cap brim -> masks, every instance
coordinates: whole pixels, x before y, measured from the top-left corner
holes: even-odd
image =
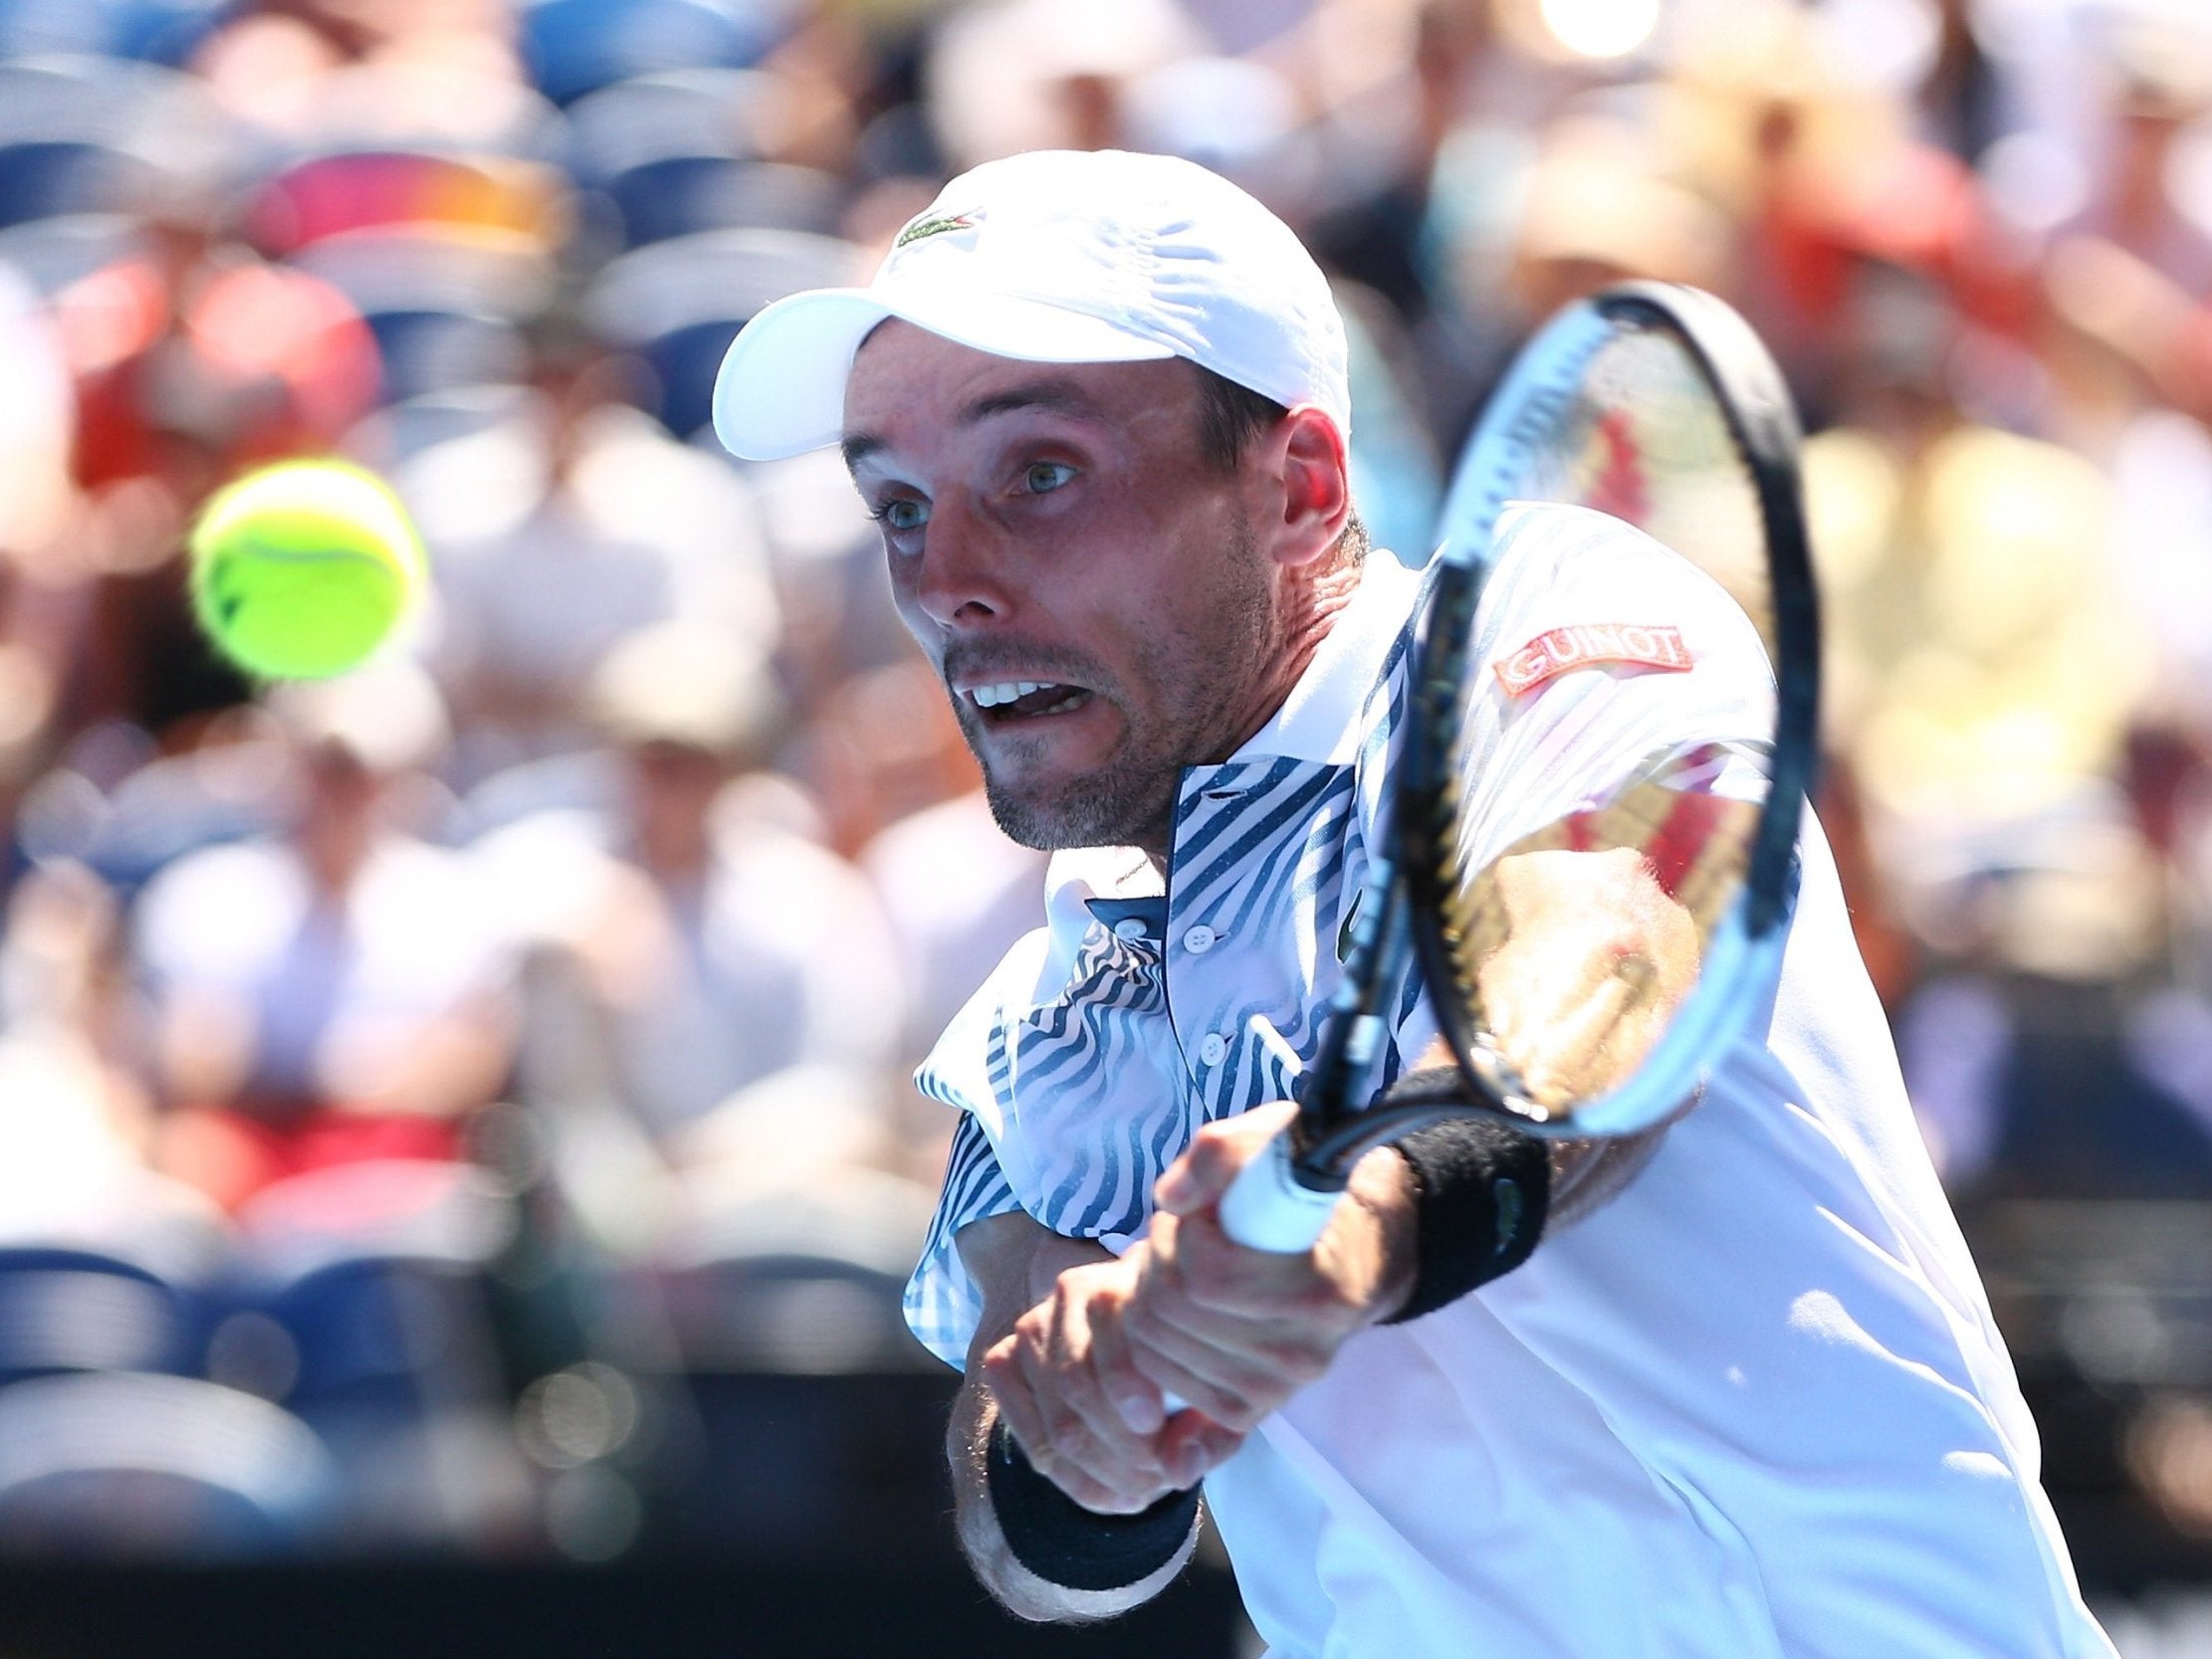
[[[1173,346],[1094,316],[1034,299],[968,290],[912,289],[895,297],[873,289],[826,289],[793,295],[766,307],[749,321],[729,347],[718,372],[713,397],[713,428],[724,446],[742,459],[782,459],[836,444],[842,433],[846,381],[860,345],[879,323],[894,316],[973,349],[1015,359],[1071,363],[1152,360],[1176,355]]]

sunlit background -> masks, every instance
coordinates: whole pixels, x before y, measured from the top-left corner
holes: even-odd
[[[937,1440],[951,1380],[907,1339],[897,1311],[951,1126],[906,1080],[929,1041],[1010,939],[1040,922],[1040,860],[997,837],[939,692],[898,636],[867,525],[833,456],[740,466],[703,433],[720,348],[770,299],[865,273],[951,171],[1020,147],[1117,145],[1188,153],[1240,179],[1298,227],[1335,276],[1353,330],[1360,500],[1380,541],[1420,557],[1443,465],[1517,341],[1558,303],[1629,274],[1701,283],[1743,308],[1784,361],[1806,415],[1830,653],[1826,821],[1925,1130],[2009,1332],[2086,1587],[2130,1659],[2212,1653],[2212,20],[2195,0],[0,0],[0,1650],[14,1659],[268,1652],[1239,1653],[1250,1643],[1218,1559],[1131,1627],[1046,1638],[985,1608],[952,1554]],[[213,487],[271,457],[337,452],[381,470],[419,517],[436,591],[404,646],[350,679],[260,696],[209,655],[182,603],[180,529]]]

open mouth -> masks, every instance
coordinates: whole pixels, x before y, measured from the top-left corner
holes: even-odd
[[[988,725],[1002,726],[1075,712],[1089,702],[1092,694],[1085,688],[1063,684],[1011,680],[970,688],[960,694]]]

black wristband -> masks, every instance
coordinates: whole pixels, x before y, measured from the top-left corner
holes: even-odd
[[[1001,1534],[1016,1561],[1038,1576],[1063,1588],[1098,1591],[1117,1589],[1140,1581],[1171,1561],[1192,1533],[1199,1506],[1198,1487],[1166,1495],[1142,1511],[1127,1515],[1096,1513],[1077,1504],[1032,1465],[1001,1419],[995,1423],[984,1448],[988,1489]]]
[[[1548,1207],[1551,1159],[1545,1141],[1500,1124],[1460,1117],[1422,1128],[1396,1143],[1412,1173],[1416,1194],[1416,1262],[1414,1287],[1405,1306],[1383,1323],[1403,1323],[1431,1313],[1521,1265],[1533,1251],[1542,1234]],[[1387,1102],[1463,1098],[1465,1086],[1454,1067],[1437,1067],[1406,1074],[1382,1097]]]

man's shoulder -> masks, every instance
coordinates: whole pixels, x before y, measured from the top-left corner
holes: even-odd
[[[1554,572],[1558,579],[1579,582],[1602,582],[1606,573],[1651,564],[1683,561],[1644,528],[1612,514],[1580,505],[1525,500],[1508,504],[1497,520],[1492,539],[1494,567],[1500,570],[1523,565],[1540,565]]]
[[[1550,629],[1590,626],[1679,629],[1694,635],[1703,650],[1732,657],[1757,644],[1748,620],[1726,589],[1695,560],[1626,520],[1592,509],[1549,503],[1516,503],[1500,518],[1476,626],[1478,643],[1493,651],[1509,649]]]

